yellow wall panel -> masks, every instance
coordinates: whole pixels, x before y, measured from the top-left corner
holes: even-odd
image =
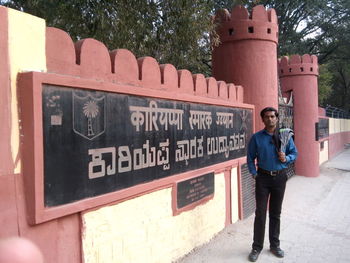
[[[233,168],[231,171],[231,213],[232,223],[234,223],[238,221],[239,219],[239,212],[238,187],[238,172],[237,168]]]
[[[339,119],[329,118],[329,134],[331,134],[343,132],[349,132],[350,130],[350,120],[346,119]]]
[[[9,28],[8,32],[9,36],[8,42],[9,48],[10,74],[11,84],[11,109],[12,115],[11,140],[11,144],[13,159],[17,161],[14,173],[20,173],[20,162],[18,162],[19,142],[19,122],[17,96],[17,73],[25,71],[46,71],[45,39],[46,25],[45,20],[22,12],[11,9],[8,9],[8,20]]]
[[[324,147],[322,150],[320,145],[320,149],[319,162],[319,164],[321,164],[328,160],[329,156],[328,155],[329,148],[328,150],[328,141],[324,141],[324,143],[323,141]],[[321,146],[321,143],[320,144]]]
[[[172,204],[172,189],[168,188],[147,194],[118,204],[105,207],[87,213],[82,216],[84,229],[82,239],[85,263],[136,262],[148,263],[163,262],[170,262],[188,253],[195,247],[204,244],[225,227],[225,183],[224,174],[216,174],[215,179],[215,191],[214,198],[207,202],[181,214],[173,217]]]

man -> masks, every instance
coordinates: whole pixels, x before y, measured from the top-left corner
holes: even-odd
[[[265,231],[266,214],[269,203],[269,231],[270,251],[276,256],[280,258],[284,258],[284,253],[280,246],[279,233],[280,235],[280,217],[287,178],[286,170],[287,166],[295,160],[297,156],[297,150],[291,137],[285,148],[285,152],[280,151],[278,136],[278,114],[277,110],[271,107],[267,107],[261,111],[260,115],[265,126],[264,129],[254,134],[250,140],[248,145],[247,162],[249,171],[255,180],[256,184],[255,192],[256,204],[254,227],[254,235],[251,253],[249,255],[249,261],[254,262],[257,260],[260,253],[263,248]],[[257,169],[254,161],[257,160]]]

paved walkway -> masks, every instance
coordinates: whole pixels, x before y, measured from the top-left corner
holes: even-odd
[[[281,248],[285,250],[285,255],[284,259],[278,259],[269,252],[268,236],[265,237],[265,248],[261,253],[257,262],[266,263],[282,262],[299,263],[341,263],[350,262],[350,149],[348,149],[320,167],[320,176],[316,178],[310,178],[299,176],[295,176],[288,180],[282,215],[281,236]],[[207,244],[195,250],[185,257],[178,261],[178,263],[215,263],[228,262],[232,263],[249,262],[247,258],[251,247],[254,215],[227,227]],[[269,232],[267,227],[266,234]]]

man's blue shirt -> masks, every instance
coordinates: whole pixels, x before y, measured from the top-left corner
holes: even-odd
[[[278,153],[272,139],[272,135],[268,134],[266,130],[264,129],[252,135],[248,145],[247,160],[248,167],[251,174],[256,175],[257,171],[255,161],[257,158],[257,166],[265,170],[271,171],[280,170],[286,168],[292,162],[296,159],[298,153],[292,138],[288,142],[285,153],[286,155],[286,162],[282,163],[278,158]]]

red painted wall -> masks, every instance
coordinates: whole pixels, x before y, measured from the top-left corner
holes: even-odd
[[[182,100],[192,96],[202,97],[198,101],[210,101],[214,104],[248,108],[253,109],[251,105],[243,104],[243,87],[221,81],[217,81],[213,78],[206,78],[201,74],[192,75],[188,70],[178,70],[171,64],[159,65],[155,58],[147,57],[137,59],[130,51],[122,49],[109,51],[104,44],[93,39],[87,39],[74,43],[66,32],[53,28],[47,28],[46,41],[47,69],[49,73],[55,73],[57,78],[61,76],[74,76],[80,79],[99,81],[101,83],[119,84],[125,88],[130,87],[134,89],[138,88],[144,96],[169,91],[177,93],[173,99]],[[0,129],[2,135],[0,139],[0,156],[2,161],[0,167],[0,224],[7,227],[0,228],[0,237],[19,236],[26,237],[38,245],[45,257],[45,262],[82,262],[81,247],[81,218],[79,213],[63,216],[38,224],[29,225],[27,218],[32,212],[28,200],[35,199],[32,192],[26,187],[28,182],[22,173],[14,174],[14,168],[11,152],[10,136],[11,132],[11,89],[9,81],[9,72],[7,24],[7,9],[0,7],[0,45],[1,49],[0,72],[0,115],[2,122]],[[21,116],[31,113],[23,111]],[[226,168],[226,163],[220,170]]]
[[[332,158],[344,150],[344,145],[350,143],[350,132],[342,132],[340,133],[330,134],[329,139],[329,150],[328,148],[329,154],[329,158]]]

